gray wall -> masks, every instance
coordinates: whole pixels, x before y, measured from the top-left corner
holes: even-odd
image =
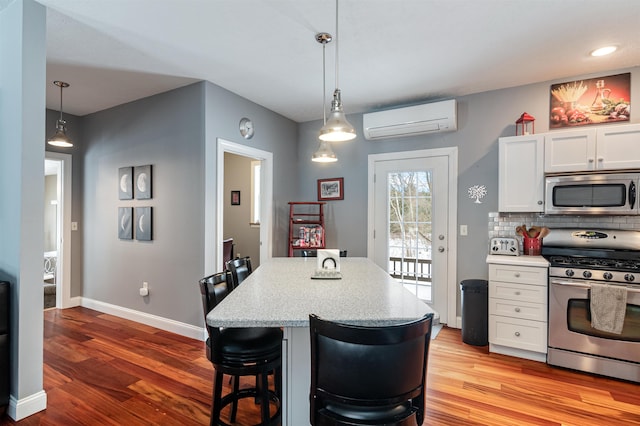
[[[482,93],[456,98],[458,102],[458,131],[452,132],[367,142],[362,133],[362,114],[352,114],[347,117],[359,134],[354,141],[331,144],[339,162],[326,164],[312,163],[310,159],[318,144],[317,133],[321,126],[321,121],[306,122],[300,125],[298,160],[299,191],[297,196],[299,201],[316,201],[316,181],[321,178],[344,177],[345,200],[328,202],[326,224],[328,245],[348,249],[350,256],[366,256],[367,184],[367,155],[372,154],[458,146],[458,209],[457,216],[458,224],[468,224],[468,236],[458,236],[458,255],[457,280],[488,277],[485,261],[488,241],[488,213],[497,211],[498,201],[498,137],[515,135],[515,122],[524,111],[536,117],[535,126],[536,133],[549,132],[548,121],[550,84],[574,80],[570,77],[565,79]],[[480,205],[468,197],[468,188],[474,185],[485,185],[488,193]],[[578,79],[632,72],[631,81],[640,81],[640,67],[635,68],[574,77]],[[632,86],[631,100],[640,99],[640,84]],[[636,112],[631,115],[632,122],[640,122],[640,114]],[[348,111],[348,96],[343,100]]]
[[[44,407],[42,372],[43,358],[43,292],[42,287],[43,245],[44,154],[45,126],[45,99],[46,9],[32,0],[16,0],[0,5],[0,85],[0,192],[3,202],[0,211],[0,280],[10,281],[10,319],[9,330],[10,352],[10,391],[12,398],[8,410],[10,417],[19,419]]]
[[[264,108],[207,82],[195,84],[82,117],[83,187],[80,193],[83,208],[81,224],[83,243],[81,289],[82,297],[198,326],[203,324],[197,282],[204,274],[205,216],[216,212],[204,212],[205,168],[216,164],[205,164],[205,144],[216,144],[217,138],[251,145],[274,154],[274,199],[276,211],[290,199],[295,190],[295,185],[279,184],[290,180],[283,164],[291,164],[295,157],[296,124]],[[133,207],[150,205],[153,209],[153,240],[148,243],[135,240],[119,240],[117,234],[117,207]],[[118,200],[118,167],[152,164],[153,198],[149,200]],[[239,137],[238,122],[242,116],[252,117],[257,133],[249,142]],[[143,281],[149,282],[150,296],[142,299],[137,292]],[[275,230],[276,237],[286,242],[286,236],[280,237],[282,230]],[[276,243],[274,252],[285,252]]]

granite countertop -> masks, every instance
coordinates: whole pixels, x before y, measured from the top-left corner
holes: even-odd
[[[212,326],[231,327],[304,327],[309,325],[308,316],[312,313],[329,320],[355,324],[379,326],[415,320],[433,311],[428,305],[420,300],[367,258],[340,258],[342,280],[324,280],[310,279],[317,267],[315,258],[273,258],[262,264],[215,308],[207,316],[207,323]]]
[[[534,256],[522,255],[518,256],[500,255],[493,255],[489,254],[486,258],[486,263],[498,264],[511,265],[523,266],[544,267],[548,267],[549,263],[544,257],[540,256]]]

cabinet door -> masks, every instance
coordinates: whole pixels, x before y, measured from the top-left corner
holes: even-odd
[[[544,212],[544,172],[543,168],[544,140],[543,135],[525,135],[521,136],[499,138],[499,212]]]
[[[596,133],[595,129],[586,129],[583,130],[553,133],[546,134],[544,144],[544,171],[548,173],[582,171],[596,170]]]
[[[640,150],[638,150],[638,143],[640,140],[640,124],[633,125],[613,126],[609,126],[597,129],[597,143],[596,154],[597,168],[605,170],[624,169],[631,169],[640,168]]]

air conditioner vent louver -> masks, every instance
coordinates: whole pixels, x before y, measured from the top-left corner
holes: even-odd
[[[457,130],[456,105],[455,99],[446,101],[369,113],[363,115],[363,127],[365,138],[369,140],[374,140],[423,134],[451,131]]]

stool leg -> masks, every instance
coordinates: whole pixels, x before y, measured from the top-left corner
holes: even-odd
[[[260,376],[261,381],[260,382],[261,385],[259,390],[261,398],[261,408],[262,424],[265,426],[269,426],[270,421],[269,398],[268,373],[264,372]]]
[[[232,406],[230,418],[230,423],[235,423],[236,421],[237,410],[238,402],[238,398],[237,398],[233,401]],[[233,388],[232,390],[233,394],[237,396],[239,389],[239,376],[232,376],[233,382]]]
[[[213,394],[213,400],[212,409],[211,413],[210,426],[215,426],[219,424],[221,409],[222,389],[223,373],[216,370],[215,374]]]

